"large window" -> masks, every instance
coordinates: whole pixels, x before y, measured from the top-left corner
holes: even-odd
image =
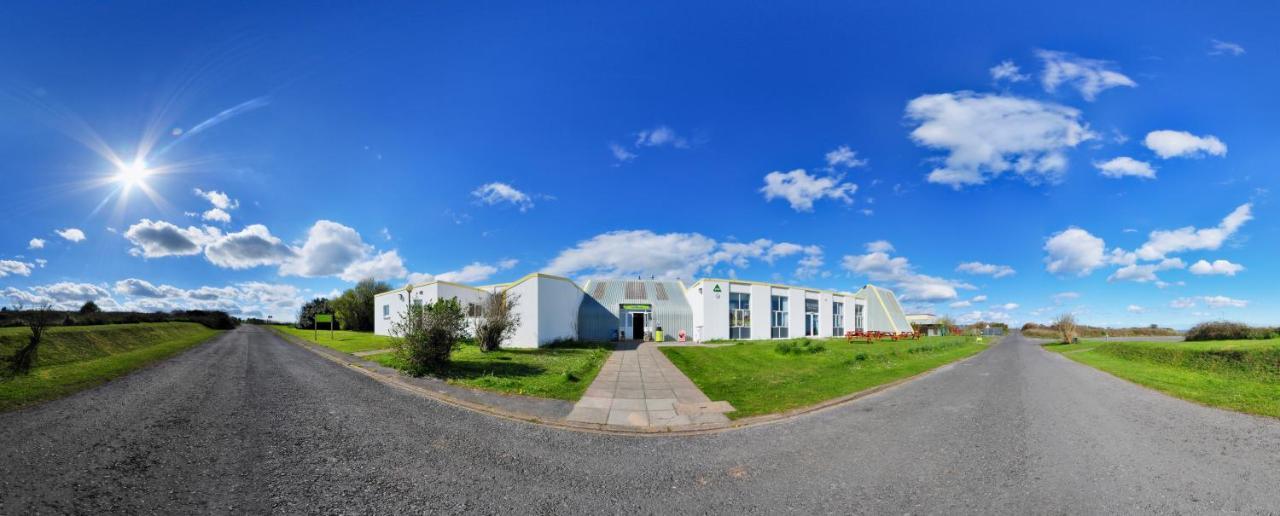
[[[389,304],[383,304],[382,307],[383,317],[385,318],[389,318],[390,316],[390,308]]]
[[[855,305],[854,321],[854,325],[855,331],[863,332],[864,326],[864,305]]]
[[[789,336],[788,331],[788,319],[789,313],[788,309],[789,301],[786,296],[771,296],[771,338],[786,338]]]
[[[819,301],[816,299],[805,299],[805,336],[817,336],[819,332]]]
[[[750,312],[750,294],[746,293],[735,293],[731,292],[729,296],[729,310],[730,330],[729,339],[750,339],[750,323],[751,319]]]
[[[833,319],[833,331],[832,336],[838,337],[844,335],[843,304],[842,302],[834,302],[833,305],[832,315]]]

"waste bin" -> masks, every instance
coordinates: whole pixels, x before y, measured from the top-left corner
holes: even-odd
[[[661,326],[657,326],[654,335],[654,342],[663,342],[664,338],[663,330]]]

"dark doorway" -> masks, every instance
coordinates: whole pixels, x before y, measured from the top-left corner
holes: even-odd
[[[644,339],[644,313],[632,313],[632,333],[633,339],[640,340]]]

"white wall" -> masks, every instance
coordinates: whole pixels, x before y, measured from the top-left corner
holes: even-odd
[[[526,282],[536,282],[539,299],[539,309],[537,333],[537,346],[542,346],[559,339],[576,339],[579,309],[585,293],[573,283],[565,280],[551,277],[538,276]]]
[[[771,288],[767,285],[750,284],[751,304],[751,315],[752,319],[751,328],[751,339],[766,339],[770,338],[771,299]]]
[[[375,316],[375,335],[391,335],[394,324],[400,320],[408,303],[412,300],[417,300],[427,305],[441,298],[457,298],[465,311],[469,303],[479,303],[483,301],[484,292],[463,286],[446,283],[435,282],[415,287],[410,294],[400,290],[379,294],[375,298],[374,308]],[[383,317],[383,305],[391,307],[389,316]]]
[[[520,315],[520,323],[512,337],[503,343],[503,347],[520,348],[534,348],[539,346],[538,330],[539,316],[539,306],[538,283],[532,278],[516,285],[506,290],[507,295],[519,295],[515,311]]]

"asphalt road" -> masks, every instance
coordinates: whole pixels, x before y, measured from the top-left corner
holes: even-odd
[[[416,512],[549,513],[1132,513],[1280,512],[1280,422],[1207,408],[1145,390],[1042,350],[1016,335],[969,361],[863,400],[781,423],[697,437],[637,437],[580,433],[495,419],[392,389],[283,341],[263,329],[244,328],[159,365],[95,389],[26,410],[0,415],[0,513],[69,512],[186,513],[395,513]]]

